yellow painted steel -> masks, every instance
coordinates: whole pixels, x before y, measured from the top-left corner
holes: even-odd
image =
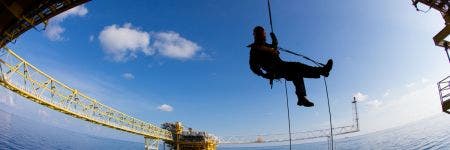
[[[111,128],[139,135],[150,138],[171,141],[173,140],[171,132],[154,125],[135,118],[121,112],[115,109],[105,105],[73,88],[72,88],[57,80],[40,70],[19,56],[10,49],[5,47],[0,55],[0,85],[28,99],[45,106],[80,119]]]

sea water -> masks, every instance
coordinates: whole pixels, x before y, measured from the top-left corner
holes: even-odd
[[[436,149],[450,150],[450,115],[442,113],[442,114],[431,117],[412,123],[398,127],[367,134],[363,135],[335,140],[335,149],[344,150],[373,150],[371,149],[380,150],[402,150],[417,149],[438,150]],[[328,149],[328,142],[316,142],[314,143],[309,143],[292,145],[292,149]],[[276,146],[272,147],[260,147],[238,148],[222,148],[222,150],[268,150],[289,149],[289,146]]]
[[[0,149],[5,150],[28,149],[32,150],[39,149],[72,149],[79,150],[102,149],[135,149],[139,150],[143,149],[143,143],[126,141],[115,140],[106,138],[102,138],[79,133],[64,129],[53,127],[46,124],[19,117],[0,110]],[[368,134],[335,140],[335,145],[336,149],[427,149],[450,149],[450,115],[442,114],[399,127]],[[272,150],[287,149],[290,147],[285,145],[283,146],[257,147],[219,147],[218,150]],[[311,143],[297,144],[292,146],[292,149],[328,149],[327,142],[315,142]]]

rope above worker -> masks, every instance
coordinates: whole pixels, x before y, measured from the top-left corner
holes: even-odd
[[[306,89],[304,83],[304,78],[320,78],[321,76],[328,77],[333,65],[333,61],[331,59],[325,64],[321,64],[307,57],[289,50],[283,49],[279,49],[281,50],[307,59],[313,62],[319,66],[315,67],[303,64],[299,62],[288,62],[281,59],[279,55],[278,42],[275,33],[271,32],[270,35],[272,41],[271,45],[266,42],[266,33],[263,27],[257,25],[253,30],[254,42],[247,47],[251,47],[250,54],[250,60],[249,58],[250,69],[256,74],[271,81],[275,79],[279,79],[283,78],[294,83],[298,100],[297,105],[301,106],[310,107],[315,106],[306,96]]]
[[[266,33],[263,27],[257,25],[253,30],[254,42],[247,47],[251,48],[249,62],[251,71],[256,74],[262,77],[270,80],[271,88],[274,79],[278,79],[285,78],[285,88],[286,100],[288,115],[289,132],[290,142],[290,150],[291,148],[291,136],[289,104],[286,81],[292,81],[295,87],[298,101],[297,102],[297,106],[312,107],[315,105],[306,96],[306,88],[304,84],[304,78],[319,78],[324,75],[324,81],[327,97],[328,107],[329,113],[331,146],[333,147],[333,130],[330,104],[327,83],[325,77],[328,77],[333,65],[333,60],[329,59],[325,65],[298,53],[278,47],[278,40],[273,30],[272,15],[271,11],[270,0],[267,0],[271,30],[270,35],[272,42],[270,45],[266,41]],[[298,62],[288,62],[281,59],[279,55],[279,51],[283,51],[307,59],[318,66],[311,66]]]

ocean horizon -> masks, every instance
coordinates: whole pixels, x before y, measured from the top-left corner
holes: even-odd
[[[32,120],[0,110],[0,150],[7,150],[36,149],[70,149],[74,150],[89,149],[116,149],[120,150],[131,149],[144,149],[144,144],[139,142],[127,141],[95,136],[76,132],[56,127],[40,122]],[[335,139],[335,149],[450,149],[450,129],[446,127],[450,122],[450,118],[444,114],[440,114],[434,116],[401,126],[367,134]],[[289,145],[269,146],[257,146],[241,145],[232,147],[219,145],[218,150],[268,150],[289,149]],[[328,149],[328,145],[327,141],[318,141],[314,142],[297,144],[292,145],[292,149]],[[160,149],[164,149],[161,142]]]

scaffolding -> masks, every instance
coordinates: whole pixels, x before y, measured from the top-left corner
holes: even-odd
[[[450,114],[450,80],[450,76],[447,77],[437,83],[438,87],[439,93],[442,109],[443,112]]]
[[[285,142],[289,141],[289,135],[285,133],[280,133],[278,134],[267,134],[263,135],[243,136],[237,136],[219,137],[219,144],[249,144],[264,143]],[[357,109],[357,102],[355,97],[352,102],[353,106],[353,121],[352,125],[337,127],[333,127],[333,136],[346,134],[358,132],[360,131],[359,126],[359,119]],[[330,129],[319,129],[321,130],[316,130],[296,132],[292,133],[292,141],[296,141],[312,139],[320,138],[330,138]],[[328,139],[329,143],[332,142]]]

